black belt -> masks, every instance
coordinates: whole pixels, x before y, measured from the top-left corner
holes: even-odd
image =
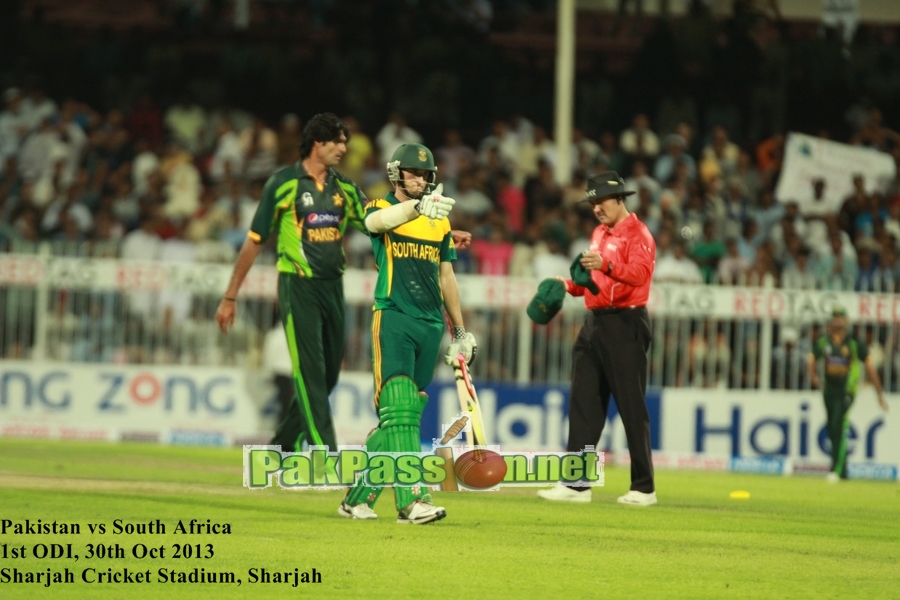
[[[596,315],[614,314],[628,311],[632,311],[647,308],[644,306],[637,306],[633,307],[606,307],[590,309],[593,314]]]

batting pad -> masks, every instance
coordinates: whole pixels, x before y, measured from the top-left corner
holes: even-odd
[[[369,452],[417,452],[421,451],[420,430],[421,416],[427,402],[427,396],[421,395],[414,381],[406,376],[399,376],[390,379],[381,389],[379,404],[379,426],[368,438],[366,446]],[[372,507],[383,488],[371,488],[360,481],[349,493],[347,499],[348,504],[353,505],[366,501]],[[402,510],[415,500],[424,496],[424,490],[414,494],[413,488],[394,486],[397,509]]]

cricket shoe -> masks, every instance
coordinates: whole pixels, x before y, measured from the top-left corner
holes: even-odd
[[[538,491],[538,496],[546,500],[582,503],[587,503],[591,502],[592,494],[590,487],[583,491],[577,491],[568,487],[560,485],[547,490],[542,490]]]
[[[420,500],[416,500],[407,508],[399,512],[397,523],[404,524],[425,524],[438,521],[446,517],[446,510],[442,507],[427,503]]]
[[[657,504],[656,492],[645,493],[633,490],[631,490],[626,494],[618,498],[618,503],[635,506],[648,506]]]
[[[338,509],[338,514],[343,517],[355,519],[368,520],[373,520],[378,518],[377,514],[365,503],[352,506],[343,501]]]
[[[832,471],[826,475],[826,481],[833,484],[835,483],[839,483],[840,481],[840,476],[836,473]]]

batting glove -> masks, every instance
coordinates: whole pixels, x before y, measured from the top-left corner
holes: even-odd
[[[445,357],[445,362],[448,366],[454,364],[459,354],[462,354],[467,364],[471,364],[475,357],[477,350],[477,344],[473,334],[465,331],[464,327],[453,327],[453,339],[448,348]]]
[[[455,203],[454,199],[442,196],[443,185],[439,183],[435,190],[431,193],[424,196],[419,202],[416,209],[419,214],[423,215],[430,219],[440,220],[449,215]]]

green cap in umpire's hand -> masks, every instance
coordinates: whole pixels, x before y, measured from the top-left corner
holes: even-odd
[[[544,280],[539,284],[538,291],[527,307],[527,314],[536,324],[546,324],[561,310],[566,293],[566,287],[564,283],[557,279],[548,278]]]
[[[588,289],[594,294],[598,294],[600,290],[596,283],[593,280],[591,274],[581,263],[581,255],[577,255],[570,265],[570,274],[573,282],[577,285]]]

